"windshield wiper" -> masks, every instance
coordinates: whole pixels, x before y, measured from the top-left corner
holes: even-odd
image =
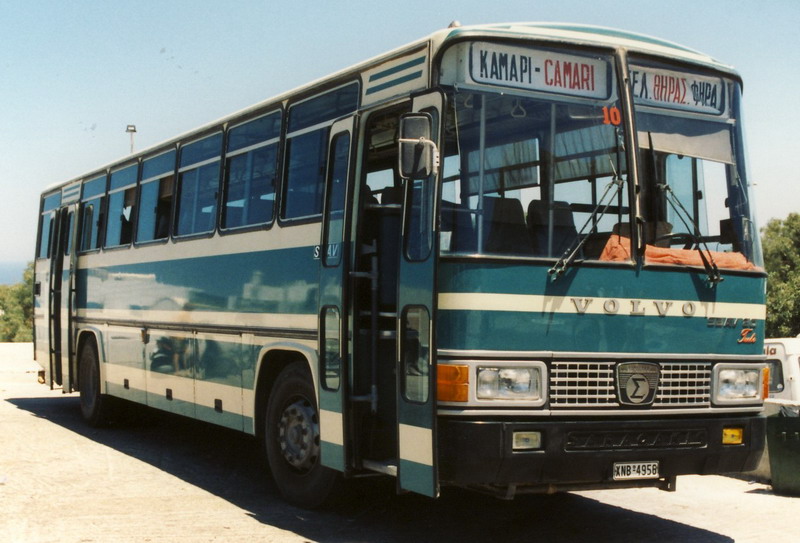
[[[547,271],[554,279],[563,274],[576,257],[589,238],[589,236],[584,236],[585,231],[590,224],[596,224],[606,213],[610,205],[621,191],[625,181],[619,176],[613,163],[610,159],[613,176],[612,181],[607,185],[603,194],[592,212],[576,236],[556,263],[556,264]]]
[[[650,149],[650,153],[652,172],[656,188],[663,191],[665,193],[667,201],[686,228],[689,235],[693,237],[707,276],[709,282],[712,286],[724,280],[720,273],[707,244],[703,240],[699,227],[691,215],[685,208],[666,182],[660,184],[657,173],[658,171],[652,133],[648,131],[648,140]],[[705,255],[701,247],[701,242],[705,249],[708,255]]]
[[[707,244],[703,239],[699,228],[697,224],[674,193],[668,184],[664,183],[655,185],[657,188],[665,193],[668,202],[689,233],[694,239],[696,247],[704,267],[709,283],[713,285],[724,280],[713,258],[713,256]],[[700,244],[705,248],[705,254]]]

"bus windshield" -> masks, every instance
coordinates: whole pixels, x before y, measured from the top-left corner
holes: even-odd
[[[456,148],[458,152],[445,157],[442,196],[441,248],[444,253],[451,252],[557,258],[575,249],[581,239],[588,236],[594,242],[581,245],[581,258],[598,258],[609,232],[616,223],[628,219],[628,190],[623,183],[626,172],[623,131],[619,106],[615,99],[593,102],[562,101],[484,92],[460,92],[454,95],[447,128],[448,149]]]
[[[716,76],[697,74],[644,63],[630,66],[640,160],[640,177],[642,189],[642,212],[645,222],[646,262],[665,264],[691,264],[701,251],[711,263],[721,268],[749,270],[763,265],[758,236],[752,216],[753,207],[748,196],[738,115],[738,83]]]

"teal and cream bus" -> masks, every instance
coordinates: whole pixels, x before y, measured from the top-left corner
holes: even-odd
[[[286,499],[309,507],[321,503],[340,479],[376,474],[395,476],[398,489],[436,497],[442,486],[458,486],[509,498],[520,493],[651,486],[672,491],[677,475],[744,471],[754,467],[763,447],[764,421],[760,414],[768,380],[764,364],[765,277],[745,160],[741,119],[742,82],[733,69],[691,49],[650,37],[601,28],[554,23],[452,27],[48,189],[42,194],[35,278],[36,355],[51,386],[80,392],[82,415],[95,426],[108,421],[119,398],[258,436],[277,484]]]

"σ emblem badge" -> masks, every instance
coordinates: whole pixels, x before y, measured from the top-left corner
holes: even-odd
[[[657,390],[660,374],[660,367],[653,363],[631,362],[617,364],[617,390],[620,403],[626,405],[645,406],[653,403]]]

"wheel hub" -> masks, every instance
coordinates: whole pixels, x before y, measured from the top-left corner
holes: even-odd
[[[297,470],[303,472],[310,470],[315,464],[319,455],[319,425],[315,410],[309,402],[304,399],[300,399],[287,405],[282,413],[278,429],[278,438],[282,454],[287,463]]]

